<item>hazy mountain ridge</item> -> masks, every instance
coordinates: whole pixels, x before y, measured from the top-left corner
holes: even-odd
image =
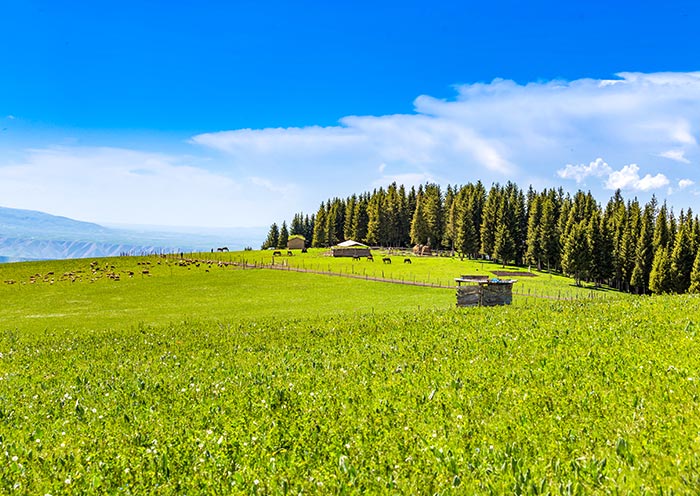
[[[159,232],[156,227],[150,228],[137,227],[113,229],[96,224],[48,214],[41,212],[0,207],[0,262],[31,260],[117,256],[125,253],[134,254],[191,251],[208,251],[224,245],[233,250],[259,244],[266,228],[225,229],[211,229],[211,234],[207,234],[208,229],[198,228],[196,233],[178,233],[174,227]]]

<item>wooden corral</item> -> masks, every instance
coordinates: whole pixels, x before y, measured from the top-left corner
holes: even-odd
[[[481,276],[464,276],[454,280],[458,283],[457,293],[456,294],[458,307],[480,306],[489,306],[510,305],[512,302],[512,286],[515,280],[485,279]],[[468,283],[462,287],[462,283]]]

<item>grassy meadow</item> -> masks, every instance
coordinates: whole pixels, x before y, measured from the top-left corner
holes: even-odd
[[[603,291],[605,297],[564,301],[519,297],[509,307],[456,309],[453,290],[270,269],[249,269],[205,264],[180,266],[176,260],[149,257],[0,264],[0,494],[33,494],[694,494],[700,487],[700,393],[699,299],[695,296],[631,297]],[[399,256],[390,266],[375,260],[375,270],[427,282],[485,271],[490,264],[426,257],[405,265]],[[329,259],[314,251],[304,256],[285,257],[285,263],[351,275],[372,262]],[[524,281],[547,293],[591,291],[572,287],[569,279],[542,274]],[[265,251],[198,255],[223,261],[265,262]]]

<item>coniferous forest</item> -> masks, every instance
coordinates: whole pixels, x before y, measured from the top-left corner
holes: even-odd
[[[285,247],[289,236],[302,235],[310,247],[328,247],[347,239],[383,247],[407,247],[418,244],[470,258],[487,257],[503,264],[511,264],[564,273],[574,278],[578,284],[584,281],[639,294],[700,292],[700,222],[690,208],[675,215],[665,202],[660,205],[655,197],[643,206],[637,199],[625,200],[619,190],[602,206],[588,193],[579,191],[572,196],[561,189],[548,189],[538,192],[531,187],[525,192],[513,183],[495,184],[487,191],[481,182],[443,189],[437,184],[425,184],[409,190],[396,184],[343,199],[335,198],[323,201],[314,215],[295,214],[290,224],[272,225],[262,248]]]

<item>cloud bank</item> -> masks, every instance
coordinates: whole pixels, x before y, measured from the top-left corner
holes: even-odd
[[[182,142],[170,149],[147,152],[122,149],[112,146],[59,148],[48,146],[24,151],[23,159],[0,163],[0,197],[9,206],[41,209],[66,215],[82,212],[95,213],[89,220],[125,222],[140,218],[143,223],[235,226],[264,225],[290,217],[296,211],[314,212],[323,199],[367,190],[396,181],[413,186],[428,181],[457,184],[480,180],[486,184],[513,180],[522,186],[582,188],[591,190],[602,201],[617,187],[636,195],[671,195],[670,202],[697,210],[700,154],[700,72],[643,74],[629,72],[608,80],[590,79],[520,83],[504,80],[455,86],[455,98],[439,99],[424,94],[414,100],[414,113],[377,116],[344,116],[333,126],[225,130],[193,136],[187,141],[188,155],[182,156]]]

